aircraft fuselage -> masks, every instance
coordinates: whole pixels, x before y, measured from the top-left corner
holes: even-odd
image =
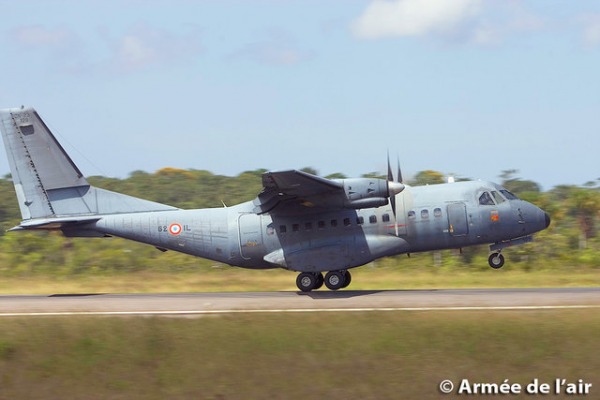
[[[245,268],[259,269],[280,267],[300,272],[319,272],[357,267],[384,256],[433,250],[459,248],[476,244],[505,243],[509,244],[511,240],[524,238],[546,227],[549,222],[545,213],[533,204],[517,199],[507,199],[499,192],[502,188],[491,183],[475,181],[408,188],[396,195],[397,221],[389,205],[367,209],[320,212],[316,210],[301,215],[279,216],[254,213],[252,201],[231,207],[194,210],[181,210],[131,213],[105,216],[88,228],[94,231],[147,243],[162,249],[169,249]],[[495,192],[496,200],[484,205],[480,199],[483,194]],[[79,227],[71,236],[85,236]]]

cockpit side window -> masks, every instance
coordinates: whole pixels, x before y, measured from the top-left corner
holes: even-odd
[[[505,189],[501,189],[500,192],[509,200],[518,200],[518,197],[509,191]]]
[[[492,198],[488,192],[485,192],[481,194],[479,198],[479,204],[482,205],[495,205],[495,204]]]
[[[491,193],[493,197],[497,204],[500,204],[506,201],[497,191],[492,191]]]

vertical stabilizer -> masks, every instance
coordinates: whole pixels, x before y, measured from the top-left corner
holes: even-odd
[[[0,109],[0,126],[9,162],[23,220],[69,216],[171,210],[176,208],[89,186],[90,185],[80,171],[33,108]]]
[[[89,184],[33,108],[1,110],[0,114],[2,135],[7,152],[13,181],[19,202],[19,206],[24,219],[52,216],[56,214],[49,196],[53,190],[71,187],[89,187]]]

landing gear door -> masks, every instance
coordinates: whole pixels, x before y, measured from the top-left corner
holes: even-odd
[[[466,207],[464,203],[452,203],[447,206],[448,219],[449,225],[449,232],[451,236],[466,236],[468,233],[468,224],[467,220]]]

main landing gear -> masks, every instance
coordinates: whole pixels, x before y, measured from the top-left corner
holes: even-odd
[[[351,275],[349,271],[345,270],[339,270],[337,271],[331,271],[326,274],[325,277],[320,273],[303,272],[299,274],[296,280],[297,287],[303,292],[307,292],[321,288],[324,283],[326,287],[331,290],[336,290],[347,287],[351,282]]]

